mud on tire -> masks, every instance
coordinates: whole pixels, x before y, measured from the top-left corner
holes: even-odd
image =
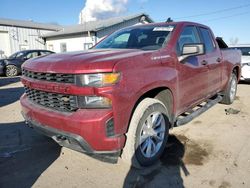
[[[237,90],[237,81],[238,83],[237,77],[235,73],[232,73],[232,74],[229,81],[228,85],[225,91],[224,90],[224,95],[222,100],[221,103],[224,104],[232,104],[235,98]]]
[[[163,103],[156,99],[146,98],[139,103],[134,112],[130,123],[128,133],[126,134],[127,140],[121,156],[124,161],[134,167],[139,168],[146,166],[152,165],[159,159],[165,148],[168,136],[169,130],[170,125],[168,117],[168,112],[166,108]]]

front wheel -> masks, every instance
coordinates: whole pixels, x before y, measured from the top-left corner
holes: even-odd
[[[143,166],[148,166],[154,164],[160,157],[164,150],[167,141],[169,130],[170,123],[169,123],[167,110],[163,103],[155,99],[147,98],[141,101],[135,110],[130,123],[128,132],[126,136],[127,136],[126,144],[123,150],[122,157],[125,161],[130,163],[133,166],[139,168]]]
[[[224,93],[223,99],[222,99],[221,103],[226,104],[232,104],[235,98],[237,90],[237,81],[238,83],[237,76],[234,74],[236,73],[232,73],[231,77],[230,78],[229,83]]]
[[[10,77],[17,76],[18,72],[18,70],[16,66],[14,65],[7,65],[6,68],[5,73],[7,77]]]

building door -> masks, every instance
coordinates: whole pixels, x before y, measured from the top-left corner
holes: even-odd
[[[0,31],[0,58],[4,57],[5,56],[10,56],[11,54],[10,44],[10,40],[9,35],[7,31]]]
[[[67,44],[65,43],[60,43],[60,52],[67,52]]]

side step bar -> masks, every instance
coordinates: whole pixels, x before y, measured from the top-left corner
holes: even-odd
[[[210,99],[206,101],[204,105],[201,104],[196,107],[200,107],[198,109],[194,110],[193,109],[189,111],[188,112],[183,114],[178,117],[176,122],[175,125],[176,126],[180,126],[185,124],[191,121],[196,117],[200,115],[222,100],[222,96],[218,95],[215,99]],[[190,114],[187,114],[188,113]]]

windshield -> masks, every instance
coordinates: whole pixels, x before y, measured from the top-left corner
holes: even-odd
[[[112,34],[106,38],[94,47],[95,49],[106,48],[132,49],[151,50],[156,50],[164,46],[169,40],[174,27],[173,25],[165,25],[163,26],[146,26],[133,28],[129,28],[118,31]]]
[[[15,53],[10,56],[9,55],[9,59],[12,59],[21,57],[24,53],[22,52],[17,52]]]

